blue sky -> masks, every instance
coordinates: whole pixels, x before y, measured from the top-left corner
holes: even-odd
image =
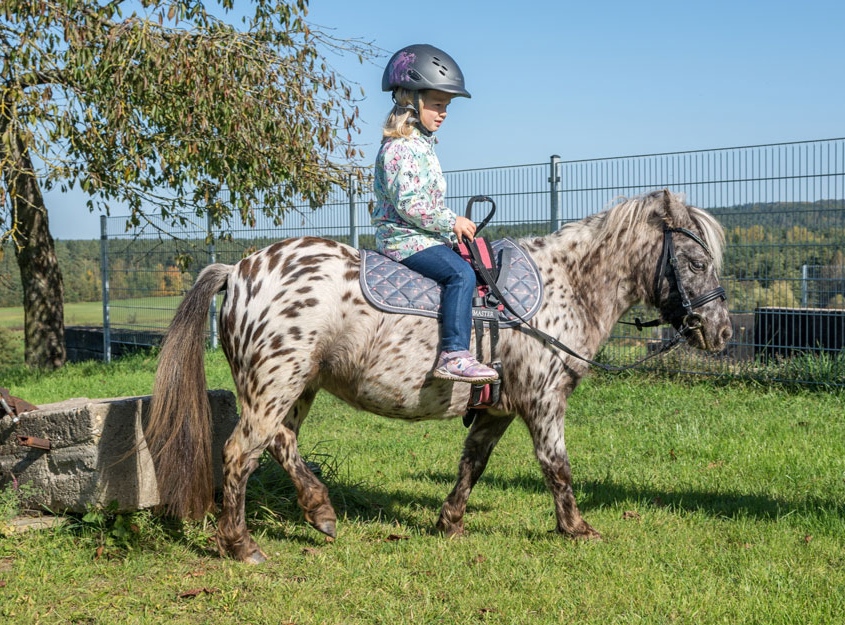
[[[841,0],[708,0],[578,0],[407,2],[364,0],[311,0],[308,20],[340,38],[362,38],[385,50],[385,56],[365,65],[349,59],[331,59],[337,71],[363,88],[361,142],[368,164],[374,156],[391,98],[380,91],[381,72],[389,54],[407,44],[430,43],[447,51],[462,67],[472,99],[455,99],[439,135],[438,155],[445,170],[547,162],[552,153],[569,160],[845,137],[845,3]],[[52,233],[59,239],[99,237],[98,216],[88,214],[83,199],[49,195]]]

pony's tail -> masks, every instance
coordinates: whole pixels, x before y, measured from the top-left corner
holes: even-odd
[[[213,506],[213,471],[211,453],[211,411],[208,399],[204,362],[206,320],[212,299],[224,286],[234,267],[215,263],[205,268],[179,306],[162,345],[145,436],[154,462],[159,493],[159,505],[166,513],[179,518],[202,518]]]

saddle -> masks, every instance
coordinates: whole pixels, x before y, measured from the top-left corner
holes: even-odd
[[[374,307],[385,312],[439,318],[441,288],[436,282],[377,252],[370,250],[360,250],[361,258],[360,285],[366,300]],[[526,321],[534,316],[542,304],[543,288],[538,269],[528,254],[512,239],[506,238],[490,243],[498,275],[496,284],[511,306]],[[518,326],[522,322],[510,311],[500,306],[491,295],[487,293],[485,306],[473,306],[473,319],[497,319],[499,327],[506,328]]]
[[[497,356],[497,347],[500,327],[513,327],[531,318],[539,309],[542,303],[543,288],[539,273],[532,259],[513,240],[506,238],[491,243],[477,237],[472,243],[462,243],[457,252],[475,268],[477,279],[477,293],[473,300],[472,316],[475,333],[477,358],[481,361],[485,328],[489,331],[491,365],[499,374],[499,380],[489,384],[473,384],[464,421],[465,426],[470,426],[478,410],[494,405],[499,401],[503,368]],[[441,288],[436,282],[417,273],[377,252],[361,250],[360,284],[365,298],[375,307],[385,312],[435,317],[439,317]],[[501,295],[507,303],[500,301],[497,295]]]

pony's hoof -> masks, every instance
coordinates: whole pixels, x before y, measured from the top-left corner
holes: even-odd
[[[327,521],[317,522],[312,524],[313,527],[330,538],[335,540],[336,536],[336,524],[334,521],[326,520]]]
[[[436,526],[437,530],[445,537],[450,538],[457,538],[463,536],[465,532],[463,523],[448,523],[440,519]]]
[[[589,531],[581,533],[573,537],[577,540],[590,541],[601,541],[603,538],[600,532],[590,528]]]
[[[245,564],[256,565],[261,564],[267,561],[267,557],[260,549],[255,551],[251,554],[242,560]]]
[[[268,559],[266,555],[254,541],[249,538],[246,544],[240,543],[232,543],[217,535],[216,540],[218,551],[221,557],[234,559],[238,561],[250,564],[260,564],[264,562]]]
[[[574,540],[583,541],[602,541],[602,534],[586,523],[584,523],[575,530],[557,529],[558,533],[564,534]]]

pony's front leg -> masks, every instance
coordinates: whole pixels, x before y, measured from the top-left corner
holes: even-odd
[[[436,527],[447,536],[454,536],[462,534],[464,530],[463,519],[471,491],[485,469],[493,449],[513,420],[514,416],[495,417],[482,410],[475,418],[464,444],[464,450],[459,465],[457,483],[443,504]]]
[[[533,439],[536,456],[540,464],[545,480],[553,494],[557,524],[556,530],[573,538],[582,539],[598,539],[602,536],[583,519],[577,505],[572,487],[571,469],[564,439],[564,426],[565,400],[559,410],[551,409],[546,401],[543,413],[531,415],[525,420]]]

